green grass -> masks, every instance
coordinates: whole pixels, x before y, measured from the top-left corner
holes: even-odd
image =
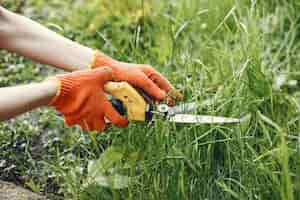
[[[0,124],[0,178],[17,182],[36,192],[40,191],[54,199],[233,199],[280,199],[285,200],[300,199],[300,150],[299,91],[297,87],[292,90],[285,87],[281,90],[273,90],[273,82],[278,75],[284,73],[294,78],[300,74],[300,3],[296,0],[266,0],[262,1],[248,0],[199,0],[157,1],[129,0],[125,1],[109,0],[82,1],[78,0],[58,1],[28,0],[23,10],[25,14],[69,38],[94,48],[98,48],[115,58],[125,61],[150,64],[165,75],[178,88],[184,93],[186,102],[196,101],[200,104],[209,98],[213,102],[208,106],[199,108],[198,113],[205,114],[238,117],[251,112],[251,123],[245,126],[233,125],[178,125],[159,120],[151,124],[139,123],[131,123],[127,129],[112,128],[101,134],[93,132],[88,133],[80,131],[78,127],[66,128],[53,110],[41,109],[19,117],[14,120]],[[0,87],[41,80],[47,76],[58,72],[25,59],[2,51],[0,55]],[[116,175],[120,175],[123,182],[128,179],[130,183],[121,189],[115,189],[118,184],[105,186],[104,182],[92,183],[89,178],[93,172],[87,168],[91,160],[98,160],[94,166],[105,171],[96,171],[97,176],[115,180]],[[13,10],[17,4],[5,0],[1,2]]]

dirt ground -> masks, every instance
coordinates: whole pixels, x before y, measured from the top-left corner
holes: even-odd
[[[33,193],[32,192],[15,185],[14,184],[2,181],[0,181],[0,199],[3,200],[45,200],[46,198],[39,196]]]

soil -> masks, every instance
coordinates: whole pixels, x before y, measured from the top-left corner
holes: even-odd
[[[46,198],[38,195],[32,192],[21,187],[14,185],[16,184],[5,182],[0,180],[0,199],[3,200],[46,200]]]

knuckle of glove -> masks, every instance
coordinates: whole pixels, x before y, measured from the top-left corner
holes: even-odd
[[[116,113],[106,112],[107,119],[108,118],[111,122],[111,123],[120,128],[124,128],[127,127],[128,123],[129,123],[127,119],[124,117],[123,117]]]
[[[118,117],[114,122],[115,125],[120,128],[124,128],[128,126],[128,120],[123,118]]]

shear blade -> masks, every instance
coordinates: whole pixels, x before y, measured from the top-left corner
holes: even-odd
[[[200,115],[182,114],[177,114],[175,115],[170,117],[169,120],[171,122],[181,123],[185,123],[204,124],[217,124],[234,123],[238,123],[243,122],[243,118],[239,119],[240,118],[235,118],[221,117],[205,115]]]
[[[190,102],[192,103],[186,103],[173,107],[169,107],[168,115],[169,113],[170,117],[172,115],[186,113],[192,112],[196,110],[197,110],[198,106],[199,105],[195,102]]]

